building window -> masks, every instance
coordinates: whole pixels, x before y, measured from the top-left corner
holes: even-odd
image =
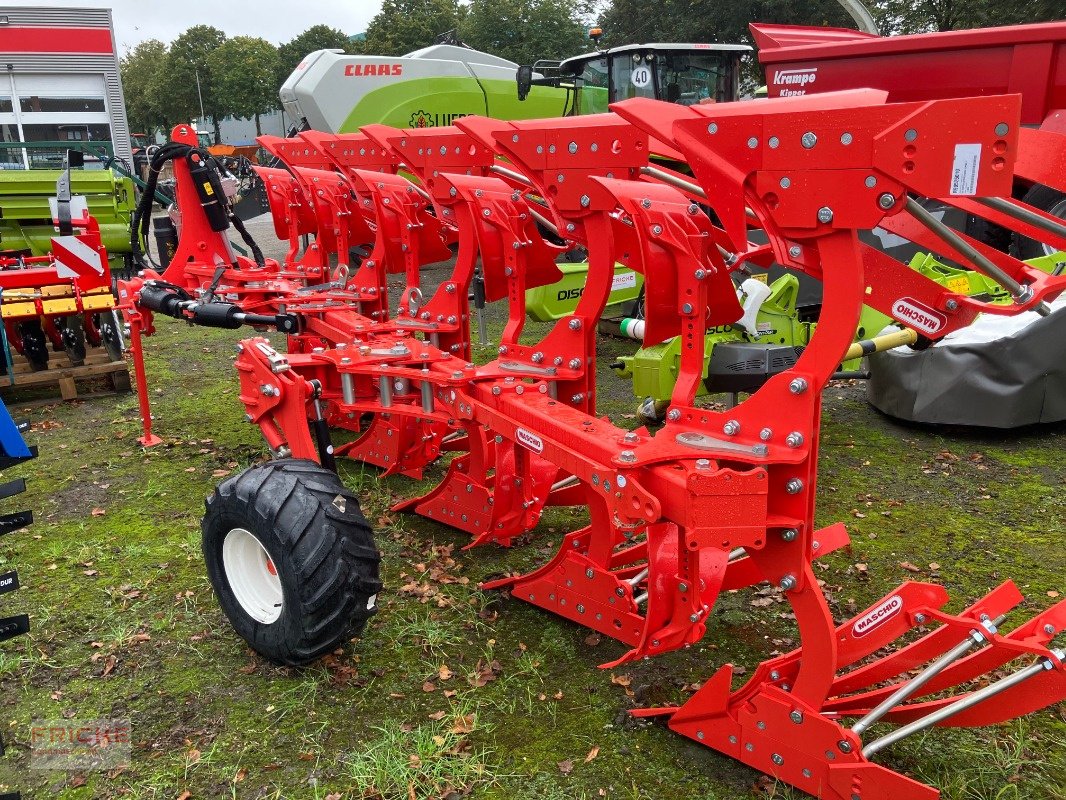
[[[22,112],[31,113],[72,113],[105,112],[106,108],[104,99],[87,97],[76,98],[72,97],[60,97],[20,96],[20,108]]]
[[[13,113],[13,106],[12,101],[10,97],[6,97],[0,96],[0,113]]]

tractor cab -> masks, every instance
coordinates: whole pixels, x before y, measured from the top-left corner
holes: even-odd
[[[564,88],[573,93],[566,107],[569,115],[605,113],[610,103],[634,97],[645,97],[686,105],[716,102],[730,102],[739,98],[740,58],[753,50],[749,46],[729,44],[653,43],[626,45],[569,58],[560,62],[540,61],[530,67],[521,67],[518,72],[519,98],[523,99],[531,86],[544,85]]]

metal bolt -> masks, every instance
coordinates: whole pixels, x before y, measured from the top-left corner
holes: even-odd
[[[790,528],[783,530],[781,535],[783,540],[787,542],[794,541],[798,536],[798,530]]]
[[[678,421],[681,417],[681,413],[678,409],[673,409],[668,412],[667,416],[668,420],[673,421]]]
[[[779,766],[783,764],[784,760],[782,756],[776,753],[775,753],[770,757],[774,764]]]
[[[636,433],[632,432],[627,432],[623,437],[623,441],[626,443],[633,444],[639,442],[639,437]]]
[[[573,358],[568,363],[568,368],[577,370],[576,369],[580,368],[581,364],[581,359]]]
[[[811,778],[812,776],[812,771],[808,768],[803,768],[802,772],[803,776],[807,778]]]
[[[877,180],[875,176],[871,175],[866,177],[864,183],[867,188],[872,188],[876,186]]]
[[[997,124],[994,130],[997,136],[1005,136],[1009,131],[1009,126],[1006,122],[1002,122]]]
[[[711,460],[704,458],[696,459],[695,466],[697,470],[706,470],[710,469],[711,465]]]
[[[706,271],[702,269],[698,269],[694,271],[694,276],[696,280],[703,280],[706,276]]]
[[[686,314],[690,314],[693,310],[693,306],[689,303],[685,303],[682,307],[682,312]]]
[[[834,215],[832,209],[826,206],[819,209],[817,213],[817,218],[819,222],[828,223],[832,221]]]
[[[576,154],[578,151],[578,146],[576,142],[570,142],[568,146],[568,151],[572,154]]]
[[[578,604],[576,607],[577,611],[581,614],[585,613],[585,608],[582,604]]]
[[[791,393],[798,395],[803,393],[807,390],[808,386],[806,379],[799,377],[792,379],[789,385],[789,389]]]
[[[566,231],[569,233],[575,232],[576,228],[576,227],[574,223],[568,223],[566,227]]]
[[[801,711],[797,709],[798,710],[793,710],[790,714],[790,719],[793,723],[798,724],[802,724],[804,719],[803,715]]]
[[[796,579],[792,574],[788,574],[780,579],[778,586],[783,591],[790,591],[796,587],[797,583]]]
[[[695,203],[691,203],[687,210],[690,215],[695,215],[699,213],[699,206]]]
[[[500,395],[502,391],[501,387],[497,386],[493,386],[491,391],[494,396],[498,396]]]
[[[924,624],[926,620],[926,616],[920,613],[915,615],[915,622],[919,625]]]
[[[908,129],[905,133],[905,140],[909,142],[913,141],[918,137],[918,132],[914,129]]]
[[[958,301],[953,298],[949,298],[945,304],[946,308],[950,311],[954,311],[958,309],[959,305]]]
[[[482,210],[483,216],[487,216],[486,217],[490,216],[491,212],[491,210],[487,208]]]
[[[619,455],[619,459],[624,462],[631,463],[635,461],[636,459],[635,453],[631,450],[623,450]]]
[[[789,256],[793,258],[799,258],[801,254],[801,249],[798,245],[794,245],[789,248]]]
[[[801,433],[794,431],[789,434],[786,438],[786,445],[791,448],[797,448],[803,445],[804,441],[804,437]]]
[[[747,145],[749,149],[754,149],[758,147],[758,139],[755,137],[750,137],[747,141]]]
[[[653,235],[657,236],[662,233],[662,225],[654,224],[651,229]]]
[[[580,403],[584,398],[584,393],[579,393],[571,396],[571,402],[575,404]]]
[[[798,478],[791,478],[786,484],[786,491],[790,494],[796,494],[802,491],[804,484],[802,480]]]
[[[681,581],[678,585],[678,590],[681,592],[686,592],[688,587],[686,583]]]
[[[531,359],[533,362],[538,364],[542,362],[544,357],[542,352],[536,352],[532,354]]]
[[[846,132],[841,135],[840,140],[842,144],[846,146],[851,144],[853,140],[853,136],[850,132]]]
[[[850,753],[852,749],[851,744],[846,740],[841,740],[838,742],[838,746],[841,752],[846,753]]]
[[[766,725],[765,721],[761,720],[760,719],[757,723],[757,728],[761,730],[765,730],[766,726]]]
[[[817,143],[817,137],[815,133],[811,132],[805,132],[801,138],[801,144],[806,149],[812,149]]]
[[[772,681],[776,681],[780,679],[780,673],[775,670],[770,673],[770,677]]]
[[[895,205],[896,201],[895,197],[890,193],[887,192],[880,195],[878,199],[878,203],[881,208],[885,210],[891,209]]]
[[[588,195],[582,195],[580,198],[580,204],[583,209],[589,207],[591,201]]]
[[[736,420],[728,420],[723,426],[723,431],[726,435],[731,436],[735,435],[739,432],[741,427],[739,422]]]
[[[645,209],[649,209],[651,206],[651,201],[646,198],[641,200],[641,207]]]
[[[771,428],[767,427],[760,430],[759,436],[762,441],[767,441],[772,438],[773,432]]]
[[[711,123],[709,124],[707,129],[709,134],[716,134],[719,128],[717,123]]]
[[[581,320],[575,318],[570,320],[568,324],[569,329],[573,331],[577,331],[581,329],[582,325]]]
[[[754,749],[754,744],[750,742],[745,744],[745,748],[748,752],[752,752]]]
[[[454,186],[449,189],[449,196],[453,197],[457,196],[457,190]]]
[[[779,148],[780,141],[778,137],[773,136],[768,139],[769,148],[774,149]]]
[[[508,350],[507,346],[501,345],[498,349],[498,353],[502,355],[507,353],[509,351]]]
[[[786,189],[791,186],[791,180],[787,177],[781,177],[779,184],[781,188]]]
[[[1046,624],[1043,629],[1045,634],[1049,635],[1053,635],[1056,630],[1054,626],[1050,624]]]

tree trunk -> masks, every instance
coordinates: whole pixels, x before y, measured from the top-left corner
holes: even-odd
[[[221,143],[220,123],[217,116],[212,116],[212,123],[214,131],[214,142],[216,145]]]
[[[261,123],[260,116],[259,112],[255,112],[254,116],[256,128],[257,136],[262,136]]]

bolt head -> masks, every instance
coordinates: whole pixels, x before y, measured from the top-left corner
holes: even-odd
[[[797,709],[790,712],[790,719],[793,723],[798,724],[802,724],[803,720],[803,715],[801,711]]]
[[[542,362],[544,357],[543,353],[539,352],[532,353],[531,359],[533,362],[538,364]]]
[[[787,177],[782,177],[779,182],[780,187],[784,189],[790,188],[791,184],[791,180]]]
[[[728,420],[723,426],[723,432],[727,435],[732,436],[738,434],[741,427],[739,422],[735,420]]]
[[[758,137],[750,137],[747,141],[747,147],[750,149],[754,149],[758,147]]]
[[[775,753],[770,757],[774,764],[779,766],[784,763],[784,758],[780,755]]]
[[[698,280],[703,280],[706,276],[706,271],[702,269],[697,269],[694,273],[694,277]]]
[[[959,305],[958,301],[953,298],[951,298],[946,301],[945,307],[950,311],[954,311],[958,309]]]
[[[569,320],[568,325],[569,329],[573,331],[577,331],[581,329],[582,325],[581,321],[577,318]]]
[[[619,455],[619,459],[624,462],[634,462],[636,459],[635,453],[631,450],[623,450]]]
[[[651,207],[651,202],[649,199],[645,198],[646,199],[642,199],[640,204],[642,208],[647,209]]]
[[[781,535],[783,540],[787,542],[794,541],[798,536],[798,530],[791,528],[783,530]]]
[[[846,740],[841,740],[838,742],[838,746],[841,752],[846,753],[850,753],[852,749],[851,743]]]
[[[908,129],[905,133],[905,140],[909,142],[916,140],[918,133],[915,129]]]
[[[693,306],[689,303],[685,303],[682,307],[682,312],[686,314],[690,314],[693,310]]]
[[[801,248],[797,245],[794,245],[789,248],[789,256],[793,258],[799,258],[802,252]]]
[[[832,221],[834,216],[832,209],[826,206],[819,209],[817,213],[817,218],[820,223],[828,223]]]
[[[804,438],[802,434],[794,431],[789,434],[786,438],[786,445],[791,448],[797,448],[803,445],[804,441]]]
[[[718,124],[712,122],[707,126],[708,133],[712,134],[716,134],[719,128]]]
[[[789,387],[790,392],[797,395],[801,394],[807,390],[808,386],[806,379],[800,377],[796,377],[790,382]]]
[[[1050,624],[1046,624],[1043,629],[1045,634],[1049,635],[1053,635],[1056,630],[1054,626]]]
[[[798,478],[791,478],[786,484],[786,491],[790,494],[797,494],[803,490],[804,482]]]
[[[771,149],[776,149],[780,146],[780,141],[777,136],[773,136],[768,139],[768,144]]]
[[[695,465],[696,469],[701,470],[706,470],[710,469],[711,465],[711,461],[705,458],[701,458],[696,460]]]
[[[852,133],[846,132],[841,135],[840,140],[842,144],[846,146],[851,144],[853,140]]]
[[[767,427],[760,430],[759,436],[760,440],[764,441],[768,441],[772,438],[773,432],[771,428]]]
[[[654,224],[651,229],[653,234],[657,236],[662,233],[662,225]]]
[[[920,614],[916,614],[915,619],[916,624],[920,625],[925,623],[927,617],[923,614],[919,613]]]
[[[886,192],[879,195],[878,202],[879,207],[885,210],[891,209],[895,205],[896,201],[895,197],[890,193]]]
[[[790,591],[796,587],[797,583],[796,579],[792,574],[783,576],[778,585],[782,591]]]
[[[507,353],[509,351],[508,350],[507,346],[502,345],[498,347],[498,353],[502,355]]]
[[[582,195],[580,198],[580,204],[583,209],[589,207],[591,201],[588,195]]]
[[[811,149],[817,145],[817,137],[815,133],[811,132],[805,132],[801,138],[801,144],[806,149]]]
[[[667,416],[668,420],[673,421],[678,421],[681,417],[681,413],[678,409],[673,409],[668,412]]]
[[[581,359],[573,358],[568,363],[568,368],[577,370],[576,369],[580,368],[581,364]]]

